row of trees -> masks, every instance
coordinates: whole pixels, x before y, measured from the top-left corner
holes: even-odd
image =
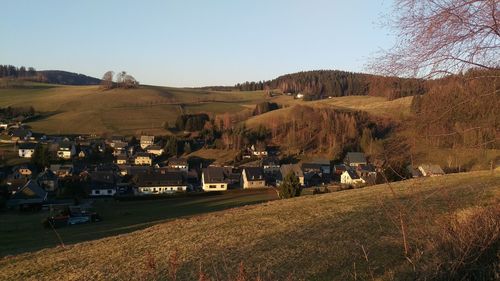
[[[27,68],[23,66],[19,67],[16,67],[12,65],[0,65],[0,78],[4,77],[19,78],[28,78],[36,76],[37,72],[36,71],[33,67],[29,67]]]
[[[13,119],[19,117],[31,117],[35,115],[36,113],[35,109],[31,106],[25,107],[10,107],[0,108],[0,119]]]
[[[104,89],[121,88],[134,88],[138,87],[139,83],[133,76],[124,71],[118,72],[115,77],[115,75],[113,71],[108,71],[103,75],[102,79],[101,86]]]

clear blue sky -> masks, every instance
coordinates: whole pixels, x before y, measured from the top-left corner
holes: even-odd
[[[271,79],[283,74],[304,70],[327,69],[338,69],[352,71],[362,71],[367,59],[381,48],[390,47],[394,40],[389,33],[378,25],[382,14],[390,12],[392,0],[274,0],[220,0],[132,1],[90,0],[86,1],[54,0],[18,0],[3,2],[1,6],[0,27],[0,64],[7,64],[32,66],[39,70],[54,69],[71,71],[99,77],[107,70],[127,71],[144,84],[176,86],[231,85],[239,82]]]

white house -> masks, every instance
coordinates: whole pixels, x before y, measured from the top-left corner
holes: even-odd
[[[174,171],[176,172],[152,173],[147,173],[138,175],[136,181],[137,191],[141,194],[160,194],[181,192],[185,192],[187,189],[187,185],[185,179],[181,171]]]
[[[209,167],[202,170],[202,187],[204,191],[223,191],[227,190],[228,184],[226,178],[224,174],[224,169],[221,167]]]
[[[243,169],[242,173],[242,177],[241,184],[244,189],[251,188],[262,188],[266,187],[263,169],[259,167],[247,167]]]
[[[142,149],[146,149],[149,146],[153,145],[155,137],[154,136],[150,136],[144,135],[140,137],[140,146]]]
[[[24,158],[31,158],[35,151],[36,145],[35,143],[23,143],[19,144],[19,150],[18,148],[19,157]]]
[[[66,141],[64,141],[60,143],[59,146],[57,153],[58,158],[68,160],[72,158],[72,157],[76,155],[76,150],[75,146],[72,142]]]
[[[363,184],[366,182],[361,178],[360,178],[356,172],[352,170],[348,169],[341,174],[341,183],[344,184],[354,185],[359,184]]]

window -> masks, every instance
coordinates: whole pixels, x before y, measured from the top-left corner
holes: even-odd
[[[216,188],[218,186],[214,185],[209,185],[209,188]]]
[[[112,194],[112,190],[110,189],[107,190],[108,194]]]
[[[95,190],[95,194],[98,195],[100,194],[100,190]]]

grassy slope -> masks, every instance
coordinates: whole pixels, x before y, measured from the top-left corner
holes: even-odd
[[[40,111],[47,112],[49,116],[31,123],[35,130],[50,133],[100,133],[105,132],[127,134],[139,133],[143,131],[149,131],[163,133],[162,124],[166,121],[173,124],[176,118],[183,110],[187,113],[206,112],[219,113],[239,111],[264,99],[264,92],[220,92],[191,89],[185,89],[149,86],[142,86],[138,89],[126,90],[116,89],[108,91],[102,91],[96,86],[60,86],[38,87],[31,88],[27,85],[22,88],[0,89],[0,106],[33,106]]]
[[[269,191],[233,192],[220,195],[162,200],[154,200],[123,202],[119,202],[112,200],[97,200],[94,206],[95,210],[104,218],[103,222],[69,227],[58,229],[59,233],[66,244],[96,239],[130,232],[148,227],[158,223],[185,216],[222,210],[229,208],[268,201],[276,198],[276,192],[268,190]],[[57,237],[52,230],[43,228],[41,224],[42,219],[48,216],[47,212],[33,214],[14,212],[0,213],[0,242],[0,257],[5,255],[37,250],[48,247],[53,247],[59,244]]]
[[[80,279],[135,280],[156,274],[166,280],[169,257],[174,251],[178,254],[180,263],[179,280],[196,280],[200,263],[211,276],[215,275],[214,270],[224,277],[226,271],[235,272],[241,260],[244,264],[248,273],[254,274],[259,270],[273,275],[273,280],[284,279],[290,272],[297,279],[330,280],[352,280],[355,273],[358,279],[368,279],[368,264],[376,278],[384,275],[405,263],[399,231],[390,221],[384,209],[391,210],[396,201],[407,206],[417,202],[409,213],[412,214],[421,207],[432,222],[446,211],[457,211],[471,206],[484,204],[500,197],[500,174],[492,175],[486,171],[433,178],[425,178],[393,184],[398,198],[392,197],[388,187],[384,185],[323,195],[304,197],[267,203],[173,221],[129,234],[74,245],[69,247],[49,249],[34,253],[0,259],[0,280],[50,280],[59,279],[76,280]],[[412,222],[411,216],[407,219],[410,243],[418,237],[415,233],[418,229]],[[368,263],[363,256],[363,247],[367,251]]]

